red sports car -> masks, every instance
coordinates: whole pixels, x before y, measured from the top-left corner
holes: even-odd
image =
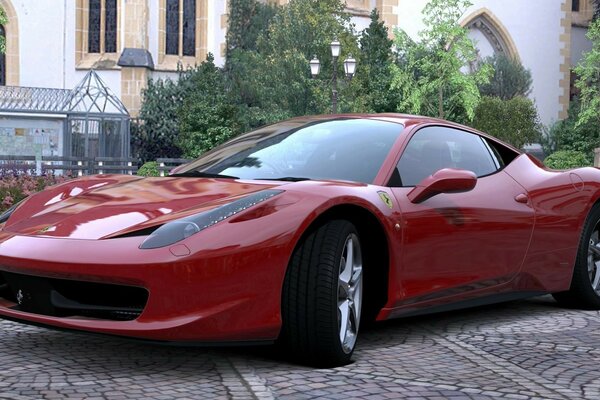
[[[378,115],[347,115],[297,118],[241,135],[160,179],[102,174],[69,181],[34,195],[0,216],[0,315],[5,318],[36,324],[161,341],[206,343],[279,341],[296,358],[315,365],[338,365],[349,361],[356,345],[359,323],[552,293],[559,302],[584,308],[600,308],[600,172],[592,167],[563,172],[547,170],[539,161],[479,131],[436,119],[390,114]]]

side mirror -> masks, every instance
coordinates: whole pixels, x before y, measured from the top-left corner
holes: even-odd
[[[472,190],[475,186],[477,182],[477,177],[474,172],[465,170],[446,168],[438,171],[424,179],[413,188],[407,195],[409,200],[413,203],[420,203],[432,197],[441,193],[453,193],[466,192]]]

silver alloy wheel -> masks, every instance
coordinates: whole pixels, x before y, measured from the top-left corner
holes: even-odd
[[[343,350],[346,354],[350,353],[354,348],[356,341],[359,327],[362,302],[362,257],[360,245],[357,234],[349,234],[346,239],[340,263],[338,282],[338,321],[340,342]]]
[[[589,242],[587,264],[589,277],[592,288],[596,294],[600,296],[600,253],[599,232],[598,230],[599,226],[596,226],[596,228],[593,232]]]

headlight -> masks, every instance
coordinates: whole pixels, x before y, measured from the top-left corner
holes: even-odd
[[[171,245],[187,238],[205,229],[237,214],[253,206],[277,195],[283,192],[282,190],[264,190],[247,196],[211,210],[177,220],[167,223],[156,230],[144,240],[139,249],[153,249]]]
[[[9,208],[1,214],[0,215],[0,224],[2,224],[6,222],[9,218],[11,215],[21,203],[22,201],[15,204]]]

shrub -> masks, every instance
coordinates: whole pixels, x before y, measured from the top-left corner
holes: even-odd
[[[584,153],[576,151],[570,150],[562,150],[554,153],[549,156],[544,160],[544,164],[548,167],[554,169],[568,169],[582,167],[587,166],[591,166],[590,162]]]
[[[225,76],[222,70],[215,66],[213,56],[209,53],[206,60],[194,69],[187,72],[185,78],[179,82],[185,89],[178,112],[179,128],[178,144],[186,158],[194,158],[232,137],[237,130],[236,123],[235,108],[230,100],[227,88]]]
[[[155,161],[149,161],[151,162],[147,162],[140,167],[137,173],[137,175],[141,176],[150,177],[156,177],[160,176],[160,172],[158,168],[158,163]]]
[[[591,164],[593,160],[593,149],[600,146],[600,127],[592,121],[580,124],[577,124],[577,120],[580,109],[580,103],[577,101],[572,101],[569,110],[569,115],[567,119],[554,123],[549,129],[547,134],[543,139],[542,143],[544,150],[547,154],[557,151],[564,150],[571,150],[583,153]]]
[[[508,100],[492,97],[484,97],[478,106],[475,111],[475,117],[472,124],[473,127],[496,137],[520,149],[524,144],[534,143],[540,140],[541,136],[541,126],[535,105],[531,100],[523,97],[518,97]]]
[[[176,144],[177,137],[179,132],[177,115],[179,106],[181,102],[183,88],[178,81],[173,81],[169,79],[161,79],[155,80],[149,79],[147,88],[142,93],[143,99],[138,121],[132,121],[131,128],[132,155],[143,162],[160,158],[177,158],[181,156],[181,151]]]

